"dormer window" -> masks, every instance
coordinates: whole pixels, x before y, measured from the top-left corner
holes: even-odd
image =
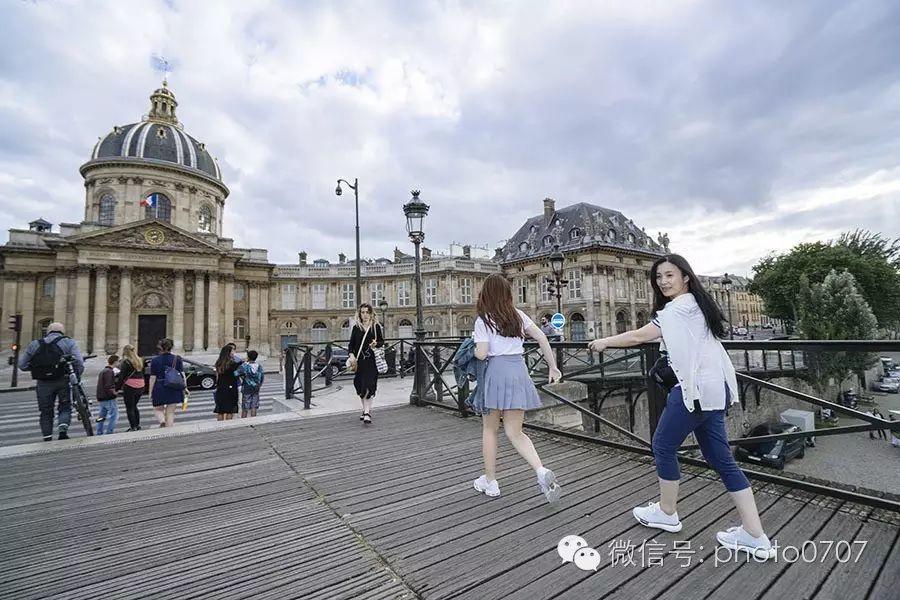
[[[530,233],[534,234],[535,233],[536,233],[538,229],[536,225],[532,225],[530,228]]]
[[[575,241],[579,239],[583,236],[583,232],[578,228],[577,227],[570,230],[569,235],[571,241]]]
[[[529,248],[528,243],[526,242],[521,242],[519,246],[519,251],[522,252],[527,252]]]
[[[558,218],[553,221],[553,227],[557,227],[561,226],[561,222]]]
[[[629,243],[633,245],[635,244],[636,240],[634,234],[629,233],[627,238]]]
[[[553,236],[549,235],[548,235],[544,237],[542,242],[544,247],[549,247],[553,245],[554,241],[554,240]]]
[[[606,234],[606,238],[609,243],[615,243],[617,238],[617,235],[615,230],[614,229],[610,229]]]

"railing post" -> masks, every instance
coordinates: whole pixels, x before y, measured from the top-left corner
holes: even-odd
[[[325,383],[326,387],[331,386],[333,382],[332,363],[332,351],[331,342],[328,342],[324,350],[325,364],[326,364],[325,371]]]
[[[439,345],[435,345],[433,349],[433,355],[432,359],[434,364],[436,367],[434,377],[432,381],[432,386],[434,390],[435,397],[435,401],[439,403],[443,401],[443,387],[440,380],[441,376],[440,371],[441,349]]]
[[[556,347],[556,359],[557,367],[560,373],[564,373],[564,369],[563,350],[561,347]],[[548,378],[549,376],[549,370],[548,372]]]
[[[294,360],[292,348],[289,346],[284,349],[285,356],[284,363],[285,400],[292,399],[293,390],[294,368]]]
[[[469,415],[468,411],[466,407],[466,401],[469,395],[470,391],[470,383],[467,378],[462,387],[458,388],[458,406],[461,413],[462,417],[468,417]]]
[[[647,391],[649,418],[649,423],[650,439],[652,439],[661,416],[666,404],[666,399],[663,392],[650,375],[648,367],[648,372],[645,376],[645,383]],[[646,356],[646,363],[649,367],[655,364],[660,355],[658,344],[645,344],[642,349]]]
[[[312,346],[306,346],[303,362],[303,395],[304,409],[310,409],[312,390]]]
[[[762,368],[764,373],[768,372],[767,371],[767,365],[766,352],[764,348],[762,351]]]

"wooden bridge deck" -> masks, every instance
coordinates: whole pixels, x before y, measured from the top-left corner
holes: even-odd
[[[365,429],[354,414],[93,447],[3,460],[0,465],[0,596],[4,598],[172,598],[185,599],[352,598],[642,598],[898,598],[900,567],[897,515],[761,484],[756,491],[765,526],[782,546],[817,540],[820,560],[824,541],[868,541],[858,558],[841,563],[830,553],[824,561],[714,564],[715,532],[733,523],[736,516],[722,484],[701,469],[685,473],[679,510],[686,528],[677,535],[642,528],[630,516],[632,506],[654,499],[657,478],[651,464],[642,458],[543,435],[532,436],[546,464],[554,468],[566,491],[558,506],[546,505],[529,470],[504,440],[499,459],[502,496],[491,500],[472,491],[471,480],[481,473],[479,422],[428,408],[403,407],[375,412],[376,424]],[[633,555],[635,566],[611,565],[609,544],[640,545],[654,539],[671,551],[675,540],[690,542],[694,554],[689,567],[670,553],[659,566],[643,566],[640,548]],[[583,571],[557,557],[556,544],[569,533],[584,537],[603,556],[599,572]]]

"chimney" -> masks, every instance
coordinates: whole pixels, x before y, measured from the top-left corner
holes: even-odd
[[[338,257],[339,259],[339,263],[341,264],[345,264],[346,262],[346,255],[343,253],[339,253]]]
[[[394,254],[394,261],[395,263],[399,263],[401,261],[403,254],[399,249],[399,248],[395,247]]]
[[[496,248],[495,251],[494,257],[491,259],[495,261],[502,259],[503,253],[503,248]]]
[[[307,252],[303,251],[298,253],[299,263],[300,266],[306,266],[307,262]]]
[[[466,259],[471,259],[471,246],[469,245],[465,245],[462,247],[463,255]]]
[[[428,248],[423,246],[421,249],[421,260],[423,261],[432,259],[431,258],[431,249]]]
[[[543,200],[544,213],[545,219],[549,221],[555,213],[555,200],[548,197]]]

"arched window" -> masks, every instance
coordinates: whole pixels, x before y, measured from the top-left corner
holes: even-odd
[[[294,322],[292,321],[287,321],[282,324],[283,329],[288,330],[293,330],[296,326]]]
[[[458,322],[458,335],[465,337],[469,337],[472,333],[472,317],[468,316],[461,316]]]
[[[635,234],[629,233],[627,237],[629,244],[635,244],[636,240],[636,239],[634,235]]]
[[[348,340],[350,339],[352,327],[349,319],[343,322],[341,326],[341,340]]]
[[[570,337],[572,342],[578,342],[587,340],[584,317],[579,313],[572,313],[570,320]]]
[[[577,240],[582,237],[583,233],[582,232],[579,228],[575,227],[576,228],[571,229],[569,233],[570,240],[574,241]]]
[[[407,319],[402,319],[398,324],[398,337],[403,338],[408,338],[413,337],[413,326],[411,322]]]
[[[236,340],[242,340],[245,338],[246,330],[246,321],[242,318],[235,318],[233,321],[233,338]]]
[[[553,236],[549,235],[548,235],[543,238],[542,243],[544,247],[549,247],[553,245],[554,241],[554,240]]]
[[[616,315],[616,330],[617,334],[624,333],[627,329],[627,319],[625,311],[619,311]]]
[[[155,218],[167,222],[171,222],[171,218],[172,204],[169,198],[163,194],[159,193],[151,193],[144,199],[143,203],[145,207],[145,218]]]
[[[204,204],[200,209],[198,223],[198,231],[208,233],[213,232],[214,226],[214,220],[212,208],[208,205]]]
[[[43,280],[42,289],[42,297],[50,297],[52,298],[55,294],[55,277],[48,277]]]
[[[115,220],[116,199],[112,193],[105,193],[101,196],[99,208],[99,223],[102,225],[113,225]]]
[[[327,341],[328,333],[327,325],[322,322],[316,322],[312,325],[311,334],[311,341],[320,343]]]
[[[642,311],[636,312],[636,322],[635,327],[638,328],[643,327],[647,323],[646,314]]]
[[[616,242],[617,236],[616,232],[614,229],[610,229],[607,233],[606,237],[608,242],[612,243]]]

